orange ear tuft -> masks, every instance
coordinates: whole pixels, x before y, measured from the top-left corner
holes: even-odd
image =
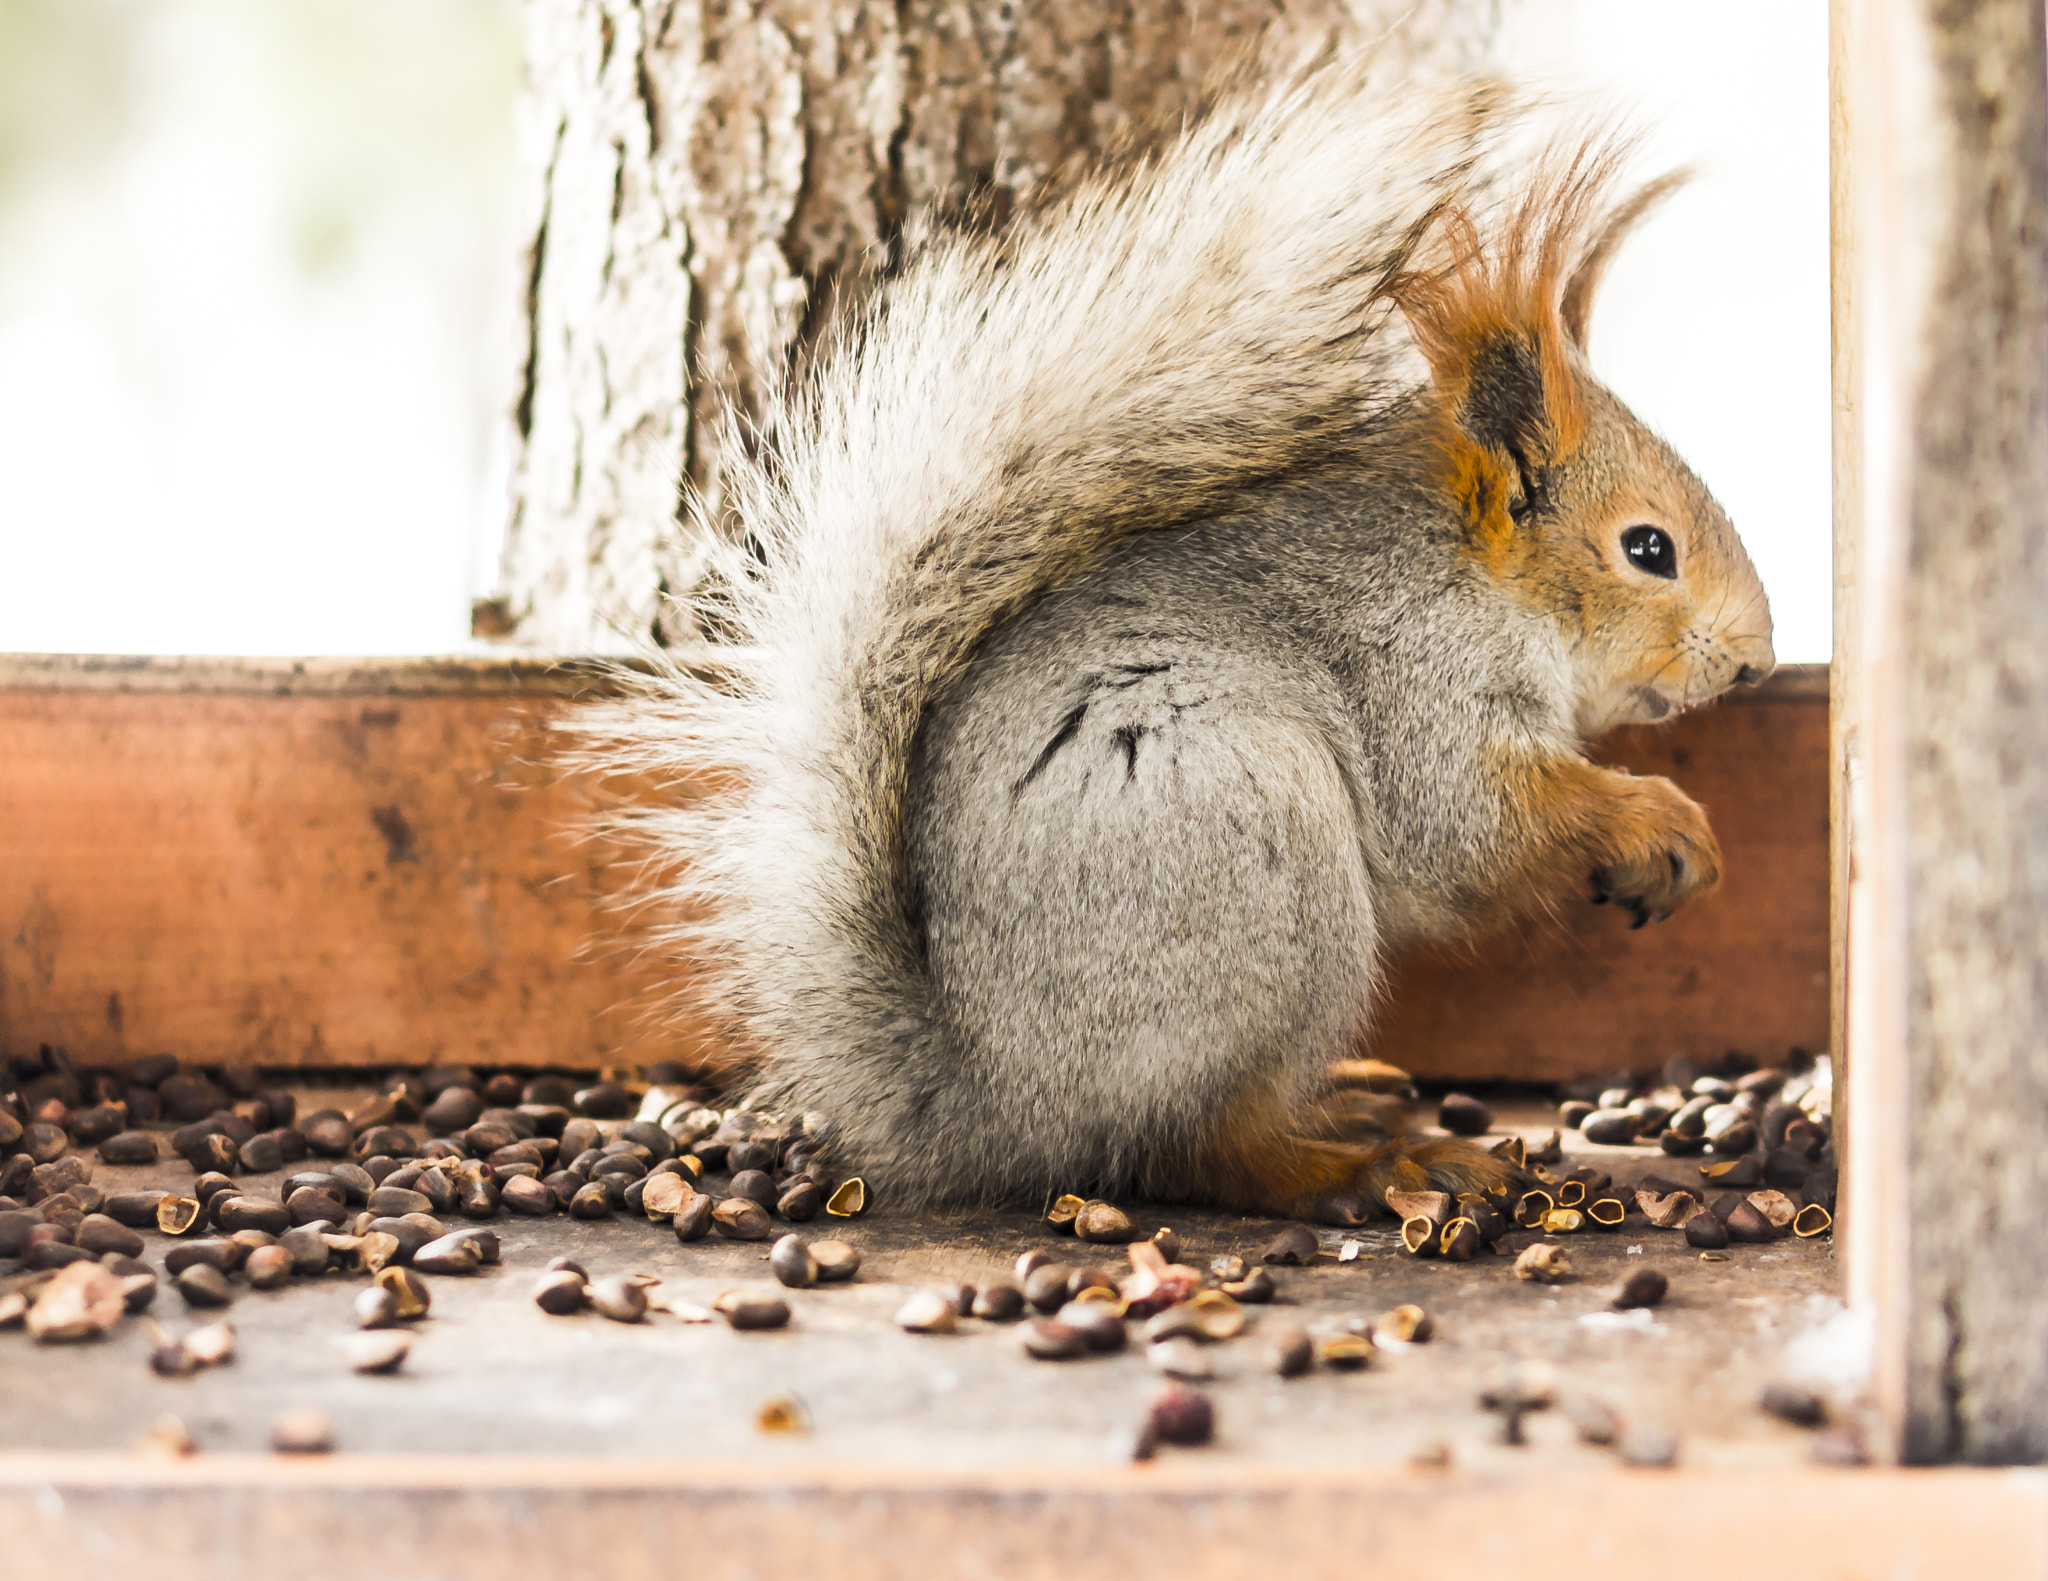
[[[1581,341],[1593,286],[1619,239],[1678,180],[1669,177],[1614,205],[1605,201],[1634,146],[1626,138],[1595,134],[1559,144],[1534,163],[1520,198],[1502,205],[1486,235],[1468,211],[1450,210],[1441,221],[1450,261],[1435,271],[1411,271],[1390,281],[1385,293],[1403,310],[1417,347],[1430,364],[1444,425],[1445,479],[1481,539],[1511,537],[1518,520],[1542,506],[1547,473],[1575,452],[1585,436],[1585,401],[1572,351]]]

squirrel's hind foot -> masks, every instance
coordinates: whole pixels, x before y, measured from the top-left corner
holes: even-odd
[[[1224,1206],[1303,1219],[1325,1218],[1335,1193],[1355,1194],[1369,1211],[1385,1211],[1389,1191],[1442,1191],[1450,1194],[1516,1192],[1530,1184],[1526,1170],[1472,1142],[1453,1138],[1399,1137],[1372,1145],[1296,1137],[1228,1151],[1211,1159],[1213,1188],[1190,1196],[1206,1196]]]
[[[1530,1184],[1526,1170],[1472,1142],[1460,1139],[1401,1137],[1374,1148],[1358,1172],[1354,1187],[1373,1209],[1384,1209],[1389,1190],[1434,1190],[1450,1194],[1514,1192]]]

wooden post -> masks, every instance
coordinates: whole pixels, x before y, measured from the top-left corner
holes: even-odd
[[[1877,1311],[1877,1389],[1901,1457],[1911,1461],[2033,1462],[2048,1458],[2048,1220],[2040,1210],[2048,1175],[2048,650],[2048,57],[2041,0],[1838,0],[1835,11],[1838,655],[1847,685],[1838,700],[1838,809],[1847,816],[1845,1045],[1854,1128],[1846,1204],[1853,1295]]]

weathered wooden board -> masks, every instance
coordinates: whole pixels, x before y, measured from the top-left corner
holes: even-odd
[[[0,891],[0,1027],[9,1051],[54,1041],[89,1063],[166,1048],[195,1060],[328,1067],[430,1061],[595,1066],[639,1049],[631,985],[618,961],[578,959],[601,925],[602,853],[577,839],[583,800],[550,766],[549,722],[588,675],[531,665],[177,663],[64,669],[56,686],[22,686],[19,660],[12,686],[0,690],[0,825],[7,837]]]
[[[0,795],[0,1044],[13,1051],[55,1041],[88,1063],[166,1048],[200,1062],[253,1061],[269,1066],[358,1066],[451,1059],[486,1065],[600,1067],[694,1052],[692,1034],[646,1023],[653,973],[602,942],[616,933],[603,850],[577,838],[589,798],[550,765],[551,725],[574,693],[599,684],[589,668],[499,661],[14,661],[0,668]],[[1666,924],[1634,934],[1611,912],[1570,901],[1549,921],[1398,971],[1379,1049],[1423,1074],[1550,1079],[1738,1047],[1766,1057],[1827,1041],[1826,672],[1790,671],[1762,689],[1658,731],[1626,731],[1610,745],[1616,762],[1672,775],[1708,805],[1724,846],[1727,877],[1721,893]]]
[[[584,1456],[527,1460],[423,1454],[372,1459],[288,1462],[240,1456],[155,1464],[120,1456],[0,1455],[0,1517],[21,1575],[77,1575],[88,1553],[98,1574],[145,1572],[158,1581],[343,1581],[366,1575],[427,1573],[452,1581],[601,1573],[612,1581],[652,1581],[682,1573],[712,1581],[821,1577],[874,1581],[911,1575],[1013,1581],[1078,1581],[1167,1573],[1182,1581],[1235,1581],[1251,1565],[1296,1581],[1376,1575],[1423,1578],[1513,1575],[1523,1581],[1686,1581],[1744,1572],[1762,1552],[1788,1573],[1846,1581],[1946,1581],[1954,1576],[2036,1578],[2048,1573],[2048,1474],[2037,1472],[1601,1472],[1493,1477],[1285,1468],[1262,1473],[1186,1460],[1150,1467],[864,1468],[825,1473],[692,1462],[616,1465]],[[1674,1511],[1740,1512],[1689,1524]]]
[[[788,1292],[789,1326],[750,1334],[696,1319],[721,1290],[765,1280],[764,1245],[711,1236],[689,1243],[644,1216],[495,1218],[502,1260],[465,1276],[429,1275],[432,1303],[396,1376],[355,1375],[338,1352],[364,1279],[336,1271],[260,1292],[235,1281],[236,1360],[189,1378],[153,1374],[149,1325],[129,1318],[99,1343],[37,1346],[21,1328],[0,1332],[0,1526],[8,1576],[107,1574],[141,1544],[163,1550],[135,1568],[174,1579],[193,1553],[210,1581],[289,1581],[311,1576],[951,1576],[1240,1575],[1249,1556],[1285,1575],[1639,1577],[1729,1574],[1767,1552],[1776,1567],[1825,1576],[2010,1575],[2048,1543],[2048,1522],[2017,1520],[1994,1483],[1957,1534],[1945,1484],[1812,1469],[1812,1435],[1756,1408],[1770,1380],[1805,1376],[1855,1423],[1854,1385],[1805,1372],[1840,1313],[1832,1245],[1824,1239],[1737,1246],[1709,1265],[1676,1232],[1634,1227],[1562,1240],[1578,1278],[1553,1287],[1517,1280],[1511,1268],[1530,1231],[1467,1263],[1407,1256],[1393,1219],[1316,1233],[1325,1256],[1271,1271],[1277,1299],[1246,1306],[1247,1332],[1208,1348],[1216,1441],[1130,1466],[1131,1436],[1163,1382],[1134,1323],[1124,1350],[1049,1365],[1024,1355],[1017,1325],[968,1318],[950,1335],[905,1334],[893,1316],[914,1289],[1008,1279],[1020,1252],[1121,1270],[1124,1250],[1051,1235],[1031,1211],[907,1213],[884,1199],[865,1217],[797,1226],[848,1241],[863,1258],[855,1281]],[[1561,1400],[1589,1397],[1677,1443],[1678,1467],[1617,1480],[1614,1451],[1581,1442],[1566,1409],[1540,1413],[1513,1447],[1478,1399],[1511,1359],[1553,1367]],[[1385,1347],[1365,1370],[1277,1377],[1267,1354],[1279,1329],[1325,1333],[1412,1301],[1434,1317],[1428,1344]],[[666,1309],[637,1324],[541,1313],[530,1298],[537,1274],[558,1255],[601,1277],[630,1270],[655,1278]],[[1227,1253],[1256,1257],[1278,1226],[1211,1210],[1127,1204],[1142,1227],[1171,1224],[1192,1267]],[[329,1414],[337,1453],[321,1464],[264,1457],[272,1422],[309,1407]],[[1590,1163],[1624,1183],[1690,1166],[1647,1146],[1595,1147],[1575,1135],[1562,1167]],[[108,1192],[184,1187],[191,1168],[171,1159],[95,1170]],[[185,1425],[199,1453],[183,1465],[120,1455],[168,1415]],[[1671,1282],[1655,1312],[1613,1313],[1614,1283],[1649,1267]],[[1548,1103],[1506,1101],[1496,1128],[1541,1137],[1555,1120]],[[808,1432],[761,1432],[764,1404],[799,1401]],[[151,1314],[175,1331],[205,1319],[166,1287]],[[325,1086],[298,1089],[301,1109],[368,1096]],[[240,1177],[243,1191],[276,1196],[283,1171]],[[147,1232],[142,1257],[158,1269],[173,1243]],[[1673,1546],[1673,1511],[1710,1513]],[[1865,1524],[1886,1509],[1882,1547]],[[1425,1449],[1438,1470],[1403,1469]]]

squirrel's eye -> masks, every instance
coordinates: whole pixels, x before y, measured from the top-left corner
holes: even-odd
[[[1635,526],[1622,533],[1621,543],[1631,564],[1646,573],[1667,579],[1676,578],[1678,571],[1677,547],[1665,532],[1652,526]]]

